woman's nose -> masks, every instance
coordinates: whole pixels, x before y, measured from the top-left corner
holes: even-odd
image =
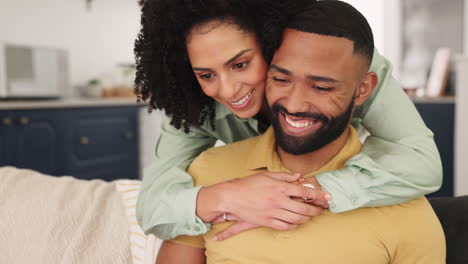
[[[227,77],[223,78],[221,78],[219,86],[219,94],[218,92],[219,97],[220,97],[225,100],[231,101],[236,99],[235,97],[239,91],[240,89],[240,84],[231,78]]]

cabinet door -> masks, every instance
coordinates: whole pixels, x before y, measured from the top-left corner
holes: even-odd
[[[137,107],[131,108],[101,108],[77,110],[70,114],[71,121],[68,148],[70,151],[67,163],[67,173],[76,177],[88,179],[94,178],[98,178],[106,180],[111,180],[119,178],[138,178],[138,151],[137,128]]]
[[[11,118],[9,112],[5,111],[0,111],[0,166],[5,166],[10,165],[9,162],[10,164],[8,157],[8,135],[11,129],[12,123]]]
[[[59,173],[57,163],[59,143],[58,131],[59,121],[56,116],[57,111],[37,110],[39,111],[15,111],[12,115],[12,119],[14,126],[14,133],[9,139],[11,146],[10,152],[12,165],[21,168],[25,168],[34,170],[51,175],[56,175]]]
[[[453,196],[454,184],[454,117],[454,103],[417,103],[416,107],[424,120],[428,128],[432,130],[434,134],[434,139],[439,151],[441,157],[443,168],[443,183],[441,188],[438,192],[428,195],[429,197],[442,196]]]

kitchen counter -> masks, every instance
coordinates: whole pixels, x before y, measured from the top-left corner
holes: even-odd
[[[39,109],[62,108],[73,108],[96,107],[104,107],[127,106],[140,106],[145,107],[149,104],[144,102],[138,103],[136,102],[136,98],[112,98],[106,99],[98,98],[94,99],[88,98],[78,98],[74,99],[68,99],[46,100],[26,100],[0,101],[0,110],[9,110],[32,109]]]
[[[456,99],[454,96],[445,96],[441,97],[410,97],[411,100],[415,103],[430,103],[434,104],[437,103],[444,104],[451,103],[455,103]]]

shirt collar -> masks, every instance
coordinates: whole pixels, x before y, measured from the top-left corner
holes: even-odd
[[[274,131],[272,126],[270,126],[265,133],[259,136],[259,139],[253,147],[251,151],[247,160],[247,169],[252,170],[266,168],[270,171],[278,171],[283,166],[277,166],[281,164],[281,163],[276,151],[276,143],[275,138]]]
[[[215,105],[215,110],[216,120],[227,118],[225,117],[229,115],[233,115],[235,116],[230,110],[226,108],[223,104],[216,102]]]
[[[248,170],[267,169],[268,171],[275,172],[288,171],[283,165],[276,151],[276,142],[273,128],[270,126],[266,132],[263,135],[259,136],[259,140],[252,146],[252,150],[249,154],[246,165]],[[317,174],[321,172],[335,169],[343,167],[346,161],[356,154],[360,152],[362,145],[355,129],[351,126],[349,126],[350,130],[350,135],[346,143],[340,151],[329,161],[318,170],[308,174]]]

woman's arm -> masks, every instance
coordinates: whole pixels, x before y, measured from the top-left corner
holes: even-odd
[[[237,119],[231,114],[218,120],[216,132],[205,128],[192,128],[189,135],[171,126],[167,118],[163,121],[161,134],[156,147],[155,159],[149,168],[145,170],[143,181],[136,208],[138,222],[145,233],[153,233],[158,237],[166,240],[181,235],[195,236],[207,232],[211,226],[203,222],[209,222],[217,216],[226,212],[234,214],[240,218],[259,225],[270,226],[277,229],[290,229],[305,221],[311,216],[320,214],[320,208],[305,205],[290,201],[289,196],[293,195],[320,200],[325,200],[326,193],[317,190],[313,191],[289,182],[298,180],[300,176],[294,176],[284,173],[265,173],[242,178],[234,182],[216,184],[199,190],[203,187],[194,187],[192,176],[186,172],[188,165],[202,152],[212,146],[218,138],[224,138],[227,143],[244,138],[254,136],[253,126],[244,120]],[[266,184],[271,188],[263,188]],[[281,222],[277,220],[289,220]]]
[[[198,192],[201,187],[194,187],[192,178],[186,171],[189,165],[198,154],[214,145],[217,139],[200,129],[191,129],[189,135],[171,126],[169,117],[164,117],[161,127],[161,133],[156,146],[156,150],[154,159],[150,166],[145,168],[141,190],[138,197],[136,212],[138,221],[140,225],[145,233],[153,233],[162,239],[171,239],[181,234],[192,235],[197,235],[205,232],[210,228],[204,222],[195,215],[196,203]]]
[[[398,83],[392,76],[392,68],[391,63],[375,51],[370,71],[376,72],[379,78],[379,83],[372,95],[363,105],[356,109],[355,116],[361,120],[363,125],[371,134],[365,141],[362,152],[349,160],[344,169],[319,174],[315,176],[323,189],[331,193],[330,210],[336,213],[350,210],[361,207],[382,206],[398,204],[435,191],[440,188],[442,180],[442,167],[439,154],[433,138],[433,133],[427,128],[413,104],[400,87]]]

